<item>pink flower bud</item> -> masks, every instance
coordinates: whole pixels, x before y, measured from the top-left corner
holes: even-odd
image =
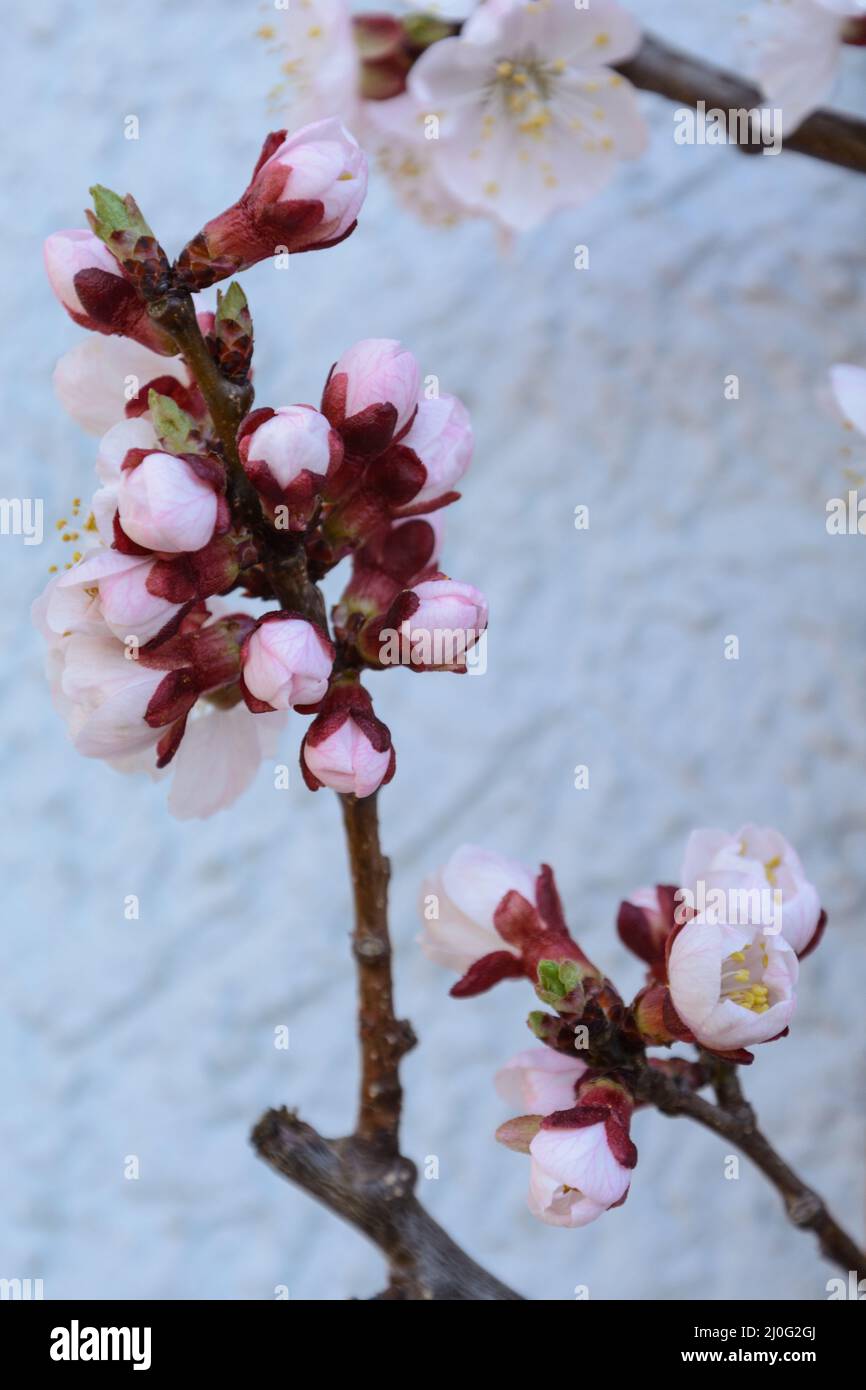
[[[380,658],[383,664],[407,664],[418,670],[446,670],[460,672],[467,670],[467,655],[487,628],[488,610],[485,597],[474,586],[442,577],[421,582],[399,596],[385,621]]]
[[[585,1225],[625,1199],[637,1159],[637,1151],[629,1136],[631,1101],[622,1088],[613,1083],[602,1081],[581,1086],[579,1103],[573,1107],[548,1115],[528,1147],[532,1160],[529,1199],[530,1210],[547,1224],[572,1227]]]
[[[334,647],[317,626],[303,618],[286,612],[275,612],[267,615],[244,642],[242,689],[249,708],[255,713],[317,704],[326,693],[334,659]]]
[[[45,240],[44,259],[48,278],[55,295],[74,321],[80,326],[104,334],[119,334],[133,339],[161,354],[174,354],[177,350],[168,337],[157,329],[149,317],[146,306],[108,248],[93,232],[83,229],[67,229],[53,234]]]
[[[535,902],[535,877],[523,864],[477,846],[460,846],[440,870],[426,879],[422,887],[419,909],[423,924],[422,949],[431,960],[462,975],[479,960],[491,953],[507,950],[516,958],[519,953],[515,947],[507,946],[494,927],[494,913],[509,893],[515,891],[530,903]]]
[[[188,460],[163,452],[151,452],[139,461],[121,469],[117,490],[117,504],[120,522],[124,532],[133,542],[149,550],[168,553],[194,552],[204,547],[212,538],[217,521],[218,501],[214,487],[198,475]]]
[[[339,793],[365,797],[392,779],[395,768],[395,757],[389,729],[374,715],[369,694],[354,681],[332,687],[325,699],[321,711],[308,730],[301,748],[301,768],[305,781],[312,791],[326,785]]]
[[[239,451],[245,471],[259,492],[273,508],[282,505],[288,509],[288,525],[281,529],[303,530],[307,525],[325,481],[340,465],[343,455],[343,441],[325,417],[312,407],[305,405],[294,405],[276,409],[255,411],[244,423],[239,434]]]
[[[350,451],[370,455],[381,452],[410,425],[415,413],[420,382],[420,372],[413,354],[392,339],[369,339],[358,342],[341,355],[331,372],[322,398],[322,410],[334,427],[340,430]]]
[[[719,924],[699,916],[686,923],[672,939],[668,957],[668,979],[671,1001],[677,1014],[699,1043],[714,1051],[729,1052],[774,1039],[786,1030],[796,1006],[797,956],[781,935],[767,935],[759,928]]]
[[[238,202],[207,224],[186,247],[176,263],[181,277],[190,287],[201,289],[282,250],[293,253],[331,246],[351,234],[366,193],[367,161],[356,141],[338,120],[331,118],[308,125],[289,136],[285,131],[274,132],[266,139],[251,182]]]
[[[541,1045],[520,1052],[513,1057],[497,1072],[495,1080],[497,1090],[501,1097],[519,1113],[547,1115],[553,1112],[573,1107],[576,1100],[575,1087],[588,1070],[585,1062]]]
[[[412,449],[426,469],[427,480],[411,502],[411,513],[417,514],[449,495],[470,466],[473,448],[473,437],[468,411],[458,398],[447,394],[435,399],[420,401],[414,421],[402,441],[405,447]]]

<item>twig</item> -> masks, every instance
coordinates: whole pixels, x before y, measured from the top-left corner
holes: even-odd
[[[394,1015],[390,944],[387,915],[388,861],[380,849],[376,794],[363,799],[341,795],[355,903],[353,946],[358,975],[358,1022],[361,1057],[360,1097],[355,1134],[342,1140],[326,1140],[286,1109],[268,1111],[253,1130],[252,1143],[265,1161],[367,1235],[386,1254],[390,1275],[388,1289],[379,1298],[411,1300],[520,1300],[519,1296],[471,1260],[427,1213],[414,1196],[417,1173],[415,1165],[398,1151],[402,1101],[399,1060],[416,1042],[411,1026]]]
[[[704,100],[707,108],[746,109],[766,107],[767,103],[758,88],[735,75],[667,45],[651,35],[645,35],[638,53],[629,61],[618,65],[618,71],[637,87],[654,92],[685,106],[693,106]],[[866,121],[821,108],[810,116],[789,136],[784,137],[784,147],[861,173],[866,173]],[[741,144],[736,147],[747,154],[761,153],[761,144]]]
[[[352,796],[340,796],[343,815],[355,903],[355,923],[352,946],[357,965],[358,987],[358,1024],[361,1055],[361,1082],[356,1137],[371,1143],[385,1154],[397,1154],[402,1101],[399,1073],[399,1059],[417,1043],[411,1025],[396,1018],[394,1012],[387,907],[389,864],[381,849],[378,830],[377,793],[363,799]]]
[[[325,1140],[289,1110],[268,1110],[252,1132],[252,1142],[259,1155],[276,1170],[363,1233],[384,1252],[389,1264],[390,1284],[378,1299],[438,1301],[516,1301],[521,1297],[488,1273],[460,1249],[412,1195],[416,1177],[415,1165],[403,1157],[383,1158],[381,1151],[370,1152],[369,1146],[356,1136],[340,1140]]]
[[[688,1085],[653,1068],[646,1067],[637,1072],[637,1093],[667,1115],[686,1115],[735,1145],[750,1158],[780,1194],[790,1221],[800,1229],[813,1231],[825,1256],[845,1271],[855,1271],[858,1279],[866,1277],[866,1255],[837,1223],[818,1194],[808,1187],[774,1149],[759,1128],[753,1110],[743,1096],[734,1067],[714,1061],[714,1085],[719,1103],[716,1107],[694,1092]]]

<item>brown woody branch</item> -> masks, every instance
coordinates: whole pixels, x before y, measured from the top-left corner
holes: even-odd
[[[355,905],[352,945],[358,974],[358,1022],[361,1063],[360,1095],[355,1134],[342,1140],[325,1140],[295,1115],[285,1110],[267,1112],[253,1131],[252,1143],[265,1161],[367,1235],[383,1252],[389,1264],[389,1286],[381,1298],[408,1300],[517,1300],[521,1298],[469,1258],[421,1206],[414,1194],[417,1175],[415,1165],[398,1151],[402,1100],[398,1063],[417,1040],[410,1025],[394,1014],[387,898],[389,865],[379,843],[377,795],[362,799],[341,795]]]
[[[694,106],[702,100],[708,108],[735,109],[751,109],[768,105],[759,89],[741,78],[689,54],[684,53],[650,35],[645,35],[641,47],[633,59],[618,65],[618,71],[636,87],[654,92],[685,106]],[[784,148],[866,174],[866,121],[822,108],[809,116],[784,142]],[[737,145],[737,149],[748,154],[760,153],[761,145]]]
[[[639,1069],[636,1085],[637,1094],[668,1116],[685,1115],[729,1141],[749,1157],[779,1193],[790,1221],[799,1229],[813,1231],[825,1257],[845,1271],[855,1271],[858,1279],[866,1277],[866,1255],[834,1219],[820,1196],[807,1186],[774,1149],[758,1127],[754,1112],[743,1096],[735,1067],[705,1055],[705,1062],[710,1069],[718,1105],[711,1104],[682,1081],[651,1067]]]

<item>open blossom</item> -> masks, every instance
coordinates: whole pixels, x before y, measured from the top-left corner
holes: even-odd
[[[828,98],[835,82],[844,45],[866,45],[866,3],[862,0],[788,0],[782,5],[763,0],[761,8],[749,17],[754,20],[749,37],[751,49],[750,64],[768,101],[782,109],[785,133],[789,134]]]
[[[546,1115],[558,1110],[568,1109],[575,1104],[575,1087],[588,1070],[586,1064],[543,1045],[538,1045],[515,1054],[496,1074],[496,1086],[500,1096],[520,1113]]]
[[[150,727],[145,721],[146,710],[164,677],[165,672],[148,669],[136,661],[127,659],[124,646],[103,629],[101,634],[83,632],[72,634],[63,645],[59,692],[62,697],[61,711],[64,715],[76,750],[84,756],[108,759],[129,755],[154,746],[159,740],[161,731]]]
[[[437,114],[440,138],[430,143],[438,177],[460,200],[519,231],[538,224],[559,207],[583,203],[611,179],[619,159],[637,157],[646,145],[646,130],[631,86],[608,66],[631,57],[641,39],[635,21],[613,0],[595,0],[587,9],[576,9],[571,0],[488,0],[473,13],[459,35],[432,44],[414,64],[408,79],[409,92],[421,111]]]
[[[198,701],[191,712],[182,741],[171,765],[172,777],[168,800],[169,811],[178,819],[206,818],[233,803],[251,785],[263,761],[274,757],[286,717],[283,712],[252,714],[243,702],[215,703],[206,698]]]
[[[187,391],[190,385],[189,371],[181,358],[164,356],[133,340],[119,337],[88,336],[60,358],[53,374],[54,389],[60,403],[77,424],[90,435],[102,435],[126,416],[130,402],[129,382],[140,382],[140,392],[151,386],[164,394],[172,394],[171,382]]]
[[[530,1176],[529,1203],[531,1211],[547,1224],[573,1228],[587,1224],[626,1199],[638,1153],[629,1136],[630,1100],[618,1085],[602,1082],[581,1085],[578,1104],[546,1116],[528,1148],[532,1161]]]
[[[477,846],[466,845],[457,849],[445,865],[424,881],[419,907],[423,924],[422,949],[431,960],[462,975],[476,962],[490,953],[508,951],[516,957],[517,950],[506,945],[495,929],[493,920],[496,909],[510,891],[516,891],[532,903],[535,897],[535,885],[533,873],[522,864]]]
[[[322,412],[334,427],[340,430],[350,451],[377,453],[383,451],[394,438],[400,438],[415,417],[420,384],[420,371],[414,355],[394,339],[365,339],[355,344],[340,356],[328,379],[322,399]]]
[[[680,878],[681,886],[697,897],[702,883],[704,893],[721,889],[729,898],[726,920],[743,922],[744,914],[736,915],[740,901],[749,902],[743,895],[752,894],[754,901],[761,902],[756,893],[781,904],[781,933],[798,956],[809,947],[823,923],[820,899],[816,888],[807,878],[800,859],[793,848],[777,830],[746,824],[734,834],[710,829],[694,830],[688,839]],[[770,927],[775,923],[765,920],[753,911],[746,920]]]
[[[242,655],[243,672],[242,687],[248,706],[256,712],[317,704],[326,692],[334,658],[334,647],[317,626],[305,619],[289,613],[279,612],[266,615],[245,640]]]
[[[53,291],[69,315],[79,326],[104,334],[120,334],[133,339],[156,351],[170,354],[176,351],[169,339],[156,328],[148,314],[146,306],[108,248],[92,231],[85,229],[67,229],[51,234],[44,244],[45,267]]]
[[[60,576],[56,586],[58,593],[75,590],[97,599],[101,616],[111,633],[122,642],[129,638],[145,645],[166,629],[184,605],[169,600],[148,586],[156,563],[152,556],[127,555],[112,549],[97,549],[86,555],[81,562]]]
[[[473,436],[468,410],[458,398],[446,393],[436,398],[420,401],[411,427],[402,440],[405,447],[412,449],[424,466],[427,475],[423,486],[411,503],[414,512],[448,495],[470,467],[473,448]]]
[[[181,253],[177,264],[181,276],[191,288],[202,289],[281,250],[294,253],[333,246],[352,232],[367,190],[367,161],[355,139],[338,120],[329,117],[291,133],[276,131],[266,140],[249,186],[234,205],[209,222]]]
[[[198,474],[192,461],[157,450],[137,459],[135,455],[122,466],[117,489],[118,516],[125,535],[138,545],[153,551],[172,553],[192,552],[202,549],[213,536],[218,517],[218,500],[213,485]]]
[[[699,915],[682,927],[673,939],[668,958],[668,978],[671,1001],[678,1015],[700,1044],[717,1051],[734,1051],[774,1039],[786,1030],[795,1009],[798,960],[790,945],[780,936],[765,935],[760,928],[733,926],[707,921]]]

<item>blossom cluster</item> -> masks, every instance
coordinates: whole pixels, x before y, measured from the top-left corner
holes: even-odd
[[[620,161],[637,158],[645,148],[648,134],[631,84],[613,69],[637,52],[641,33],[633,17],[615,0],[596,0],[584,7],[571,0],[483,0],[464,21],[459,6],[418,6],[430,13],[352,15],[348,0],[309,0],[287,9],[260,31],[281,58],[281,81],[272,94],[274,105],[305,121],[336,112],[350,125],[390,181],[401,201],[423,220],[446,226],[468,216],[485,216],[512,232],[538,225],[560,207],[581,205],[609,183]]]
[[[640,158],[648,145],[648,133],[633,86],[618,68],[636,55],[643,39],[635,14],[615,0],[482,0],[474,6],[409,0],[409,14],[352,13],[349,0],[306,0],[289,6],[259,31],[280,61],[280,80],[271,93],[272,104],[300,121],[338,113],[358,135],[406,207],[424,221],[446,226],[468,217],[486,217],[511,234],[540,225],[560,208],[580,206],[609,184],[620,162]],[[866,0],[757,0],[742,19],[744,60],[767,102],[781,110],[783,134],[789,134],[831,94],[843,52],[866,44]]]
[[[487,625],[487,603],[477,588],[448,578],[439,568],[440,510],[460,497],[455,488],[471,463],[473,441],[468,412],[456,397],[423,388],[420,365],[408,349],[391,339],[365,339],[344,351],[327,375],[318,407],[304,403],[249,409],[227,440],[207,384],[212,372],[251,402],[252,318],[236,281],[209,311],[197,299],[192,348],[165,311],[166,302],[193,304],[190,296],[270,255],[332,247],[354,229],[366,188],[366,157],[342,125],[334,119],[268,137],[250,183],[237,203],[206,224],[170,265],[134,202],[97,188],[91,226],[49,236],[44,255],[52,290],[74,321],[95,335],[61,362],[54,377],[60,398],[83,427],[101,435],[95,463],[99,481],[82,528],[88,543],[51,580],[33,612],[47,643],[52,691],[78,751],[124,770],[176,770],[169,804],[177,816],[205,815],[230,802],[248,785],[291,711],[314,716],[301,739],[301,768],[306,785],[366,797],[394,775],[392,738],[360,681],[362,671],[392,665],[463,672]],[[328,624],[317,581],[349,556],[352,571]]]
[[[430,958],[461,976],[450,992],[455,998],[473,997],[505,979],[528,979],[549,1011],[530,1013],[528,1024],[541,1045],[518,1054],[497,1074],[498,1091],[521,1113],[498,1130],[499,1141],[530,1156],[529,1207],[548,1225],[581,1226],[625,1201],[638,1154],[630,1136],[631,1114],[642,1104],[640,1078],[647,1067],[667,1070],[695,1089],[707,1083],[706,1059],[741,1065],[753,1062],[751,1048],[786,1036],[795,1011],[799,963],[818,946],[827,920],[818,895],[793,848],[778,831],[746,824],[734,834],[710,829],[694,831],[687,842],[679,884],[636,889],[619,907],[617,929],[622,942],[646,965],[646,981],[629,1005],[569,933],[551,869],[544,865],[536,876],[526,866],[475,846],[464,846],[422,886],[422,947]],[[660,1057],[653,1051],[680,1043],[696,1044],[700,1061]],[[769,889],[773,910],[771,918],[764,912]]]

